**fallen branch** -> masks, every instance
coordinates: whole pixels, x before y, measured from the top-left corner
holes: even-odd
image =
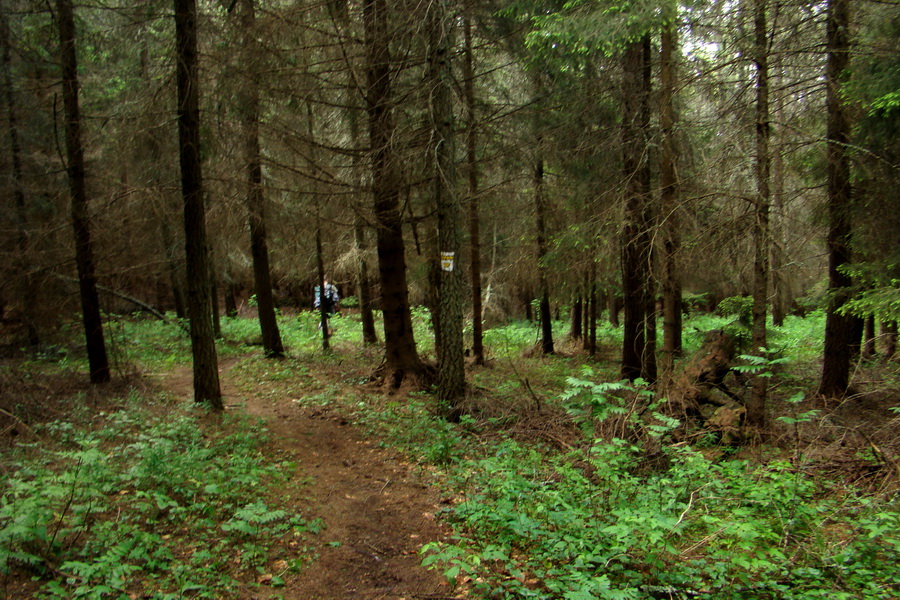
[[[154,307],[139,299],[124,293],[98,284],[96,287],[100,291],[104,292],[131,303],[137,306],[144,311],[169,324],[174,324],[164,313]],[[55,274],[58,278],[71,283],[79,283],[78,279],[60,274]],[[178,326],[187,332],[187,328],[184,325],[179,323]]]

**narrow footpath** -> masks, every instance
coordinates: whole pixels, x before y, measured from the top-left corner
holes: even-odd
[[[289,398],[263,398],[240,392],[229,380],[229,371],[236,361],[232,360],[221,364],[222,388],[227,410],[242,410],[265,421],[270,432],[267,450],[273,460],[297,462],[298,467],[283,496],[290,499],[290,509],[300,511],[306,519],[321,519],[325,528],[306,542],[314,547],[316,558],[298,574],[288,572],[282,575],[287,585],[277,589],[264,587],[257,597],[290,600],[440,600],[457,598],[441,574],[422,567],[418,550],[425,543],[445,535],[435,518],[441,502],[437,491],[420,480],[412,467],[405,465],[395,453],[378,447],[377,441],[365,440],[362,433],[339,414],[328,408],[301,407]]]

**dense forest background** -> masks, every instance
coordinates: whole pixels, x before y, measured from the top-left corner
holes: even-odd
[[[896,598],[900,552],[897,339],[900,299],[900,3],[896,0],[735,0],[730,2],[617,0],[475,2],[359,0],[0,0],[0,191],[7,200],[0,210],[0,437],[9,444],[0,455],[0,597],[85,598],[371,597],[596,598]],[[341,313],[313,310],[314,289],[329,281],[341,290]]]
[[[190,302],[208,303],[210,290],[228,312],[259,306],[267,354],[282,353],[271,308],[308,307],[313,286],[327,275],[364,310],[384,309],[388,365],[396,374],[421,371],[407,319],[412,306],[432,308],[441,372],[461,363],[463,345],[481,359],[481,330],[522,315],[542,321],[541,350],[555,351],[549,321],[563,313],[573,317],[572,333],[593,348],[589,325],[605,312],[615,324],[624,307],[623,377],[656,379],[658,354],[666,370],[679,352],[683,311],[715,308],[725,297],[753,297],[750,352],[765,356],[767,317],[778,326],[786,313],[828,310],[821,393],[840,396],[847,391],[849,363],[866,335],[891,355],[896,340],[898,239],[898,10],[895,2],[596,2],[432,3],[240,1],[162,2],[36,2],[4,0],[2,29],[4,121],[4,208],[3,314],[32,346],[45,342],[81,308],[96,353],[102,348],[94,288],[104,312],[131,310],[137,305],[187,316]],[[440,270],[440,252],[455,255],[455,269]],[[194,37],[194,52],[179,32],[187,27]],[[211,334],[214,323],[192,333],[198,340]],[[177,133],[188,122],[198,142]]]

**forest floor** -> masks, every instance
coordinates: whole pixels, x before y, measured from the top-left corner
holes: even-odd
[[[234,320],[229,338],[219,347],[224,414],[206,411],[193,403],[192,373],[184,334],[168,324],[117,330],[118,376],[104,386],[89,386],[74,351],[62,346],[25,357],[13,347],[0,346],[0,598],[239,598],[241,600],[445,600],[496,597],[495,590],[517,586],[530,589],[522,597],[561,598],[530,573],[553,566],[561,573],[573,563],[568,556],[538,555],[534,563],[517,540],[537,545],[535,531],[498,532],[496,518],[484,524],[460,520],[462,501],[477,498],[486,517],[516,506],[510,522],[521,529],[531,501],[571,506],[573,523],[554,512],[563,540],[598,549],[611,539],[601,506],[588,519],[577,507],[599,501],[594,473],[641,484],[629,492],[634,498],[616,509],[685,519],[700,502],[716,536],[731,524],[733,512],[759,508],[740,523],[756,536],[785,527],[782,512],[800,506],[808,521],[775,536],[773,565],[780,565],[783,544],[813,565],[833,564],[837,557],[879,572],[870,587],[900,590],[900,580],[873,566],[891,564],[900,544],[895,492],[900,484],[900,374],[895,363],[867,363],[855,374],[855,396],[840,403],[824,403],[810,394],[804,401],[787,400],[815,383],[816,362],[798,362],[778,374],[767,445],[700,443],[692,462],[589,465],[580,458],[603,448],[586,444],[576,420],[579,380],[616,381],[615,345],[604,346],[596,358],[586,357],[575,344],[560,344],[555,357],[536,356],[530,351],[533,329],[510,327],[485,367],[469,367],[466,420],[458,425],[433,418],[433,396],[413,389],[387,390],[368,381],[381,358],[381,349],[364,347],[351,337],[337,339],[332,352],[323,354],[314,336],[315,321],[288,328],[289,356],[278,360],[264,359],[252,336],[253,323]],[[141,439],[173,444],[162,473],[183,476],[183,486],[158,489],[192,508],[184,521],[162,505],[125,503],[155,489],[138,487],[136,475],[93,486],[78,475],[84,442],[128,453]],[[114,545],[136,527],[173,550],[167,572],[147,567],[122,577],[115,570],[117,596],[74,594],[77,586],[98,590],[109,580],[73,574],[64,560],[81,560],[76,545]],[[36,522],[14,531],[21,524],[13,506],[27,506],[28,497],[10,491],[14,482],[20,490],[39,480],[25,457],[74,464],[74,481],[49,478],[60,498],[46,515],[69,527],[65,545],[44,542],[36,551],[24,535],[53,529]],[[260,527],[246,538],[226,529],[237,510],[259,500],[263,510],[284,511],[284,529]],[[645,482],[674,475],[694,483],[676,507],[654,508],[642,491],[656,489]],[[746,464],[753,486],[697,497],[707,486],[710,471]],[[868,582],[849,579],[854,566],[836,582],[818,576],[796,575],[797,587],[859,591]],[[668,548],[666,574],[679,568],[700,541],[712,539],[703,528]],[[84,486],[86,511],[95,510],[90,492],[101,491],[107,502],[97,520],[79,520],[71,501],[76,482]],[[746,571],[730,540],[708,550],[711,564]],[[219,466],[196,467],[189,455],[194,445],[224,448]],[[199,438],[164,438],[156,422],[185,423]],[[212,444],[235,433],[259,443],[242,452]],[[620,401],[601,384],[585,387],[600,408]],[[785,495],[785,506],[741,500],[747,492]],[[248,471],[264,469],[241,459],[252,457],[273,470],[263,472],[259,485],[267,491],[233,482],[253,480]],[[808,540],[806,527],[818,532],[819,513],[839,524]],[[201,529],[200,506],[220,506],[207,529]],[[84,540],[105,520],[114,534],[94,541]],[[502,542],[517,549],[505,564],[495,558]],[[206,489],[231,487],[246,493],[239,500]],[[471,571],[446,560],[468,551]],[[625,423],[612,417],[595,425],[624,431]],[[554,470],[561,452],[578,470]],[[706,586],[716,589],[699,576],[682,598]],[[687,433],[701,443],[711,434],[695,427]],[[732,373],[728,384],[740,394],[746,390]],[[204,595],[187,586],[212,581]],[[15,550],[40,557],[29,565]],[[58,594],[47,593],[54,582],[64,582]],[[49,496],[46,487],[33,486],[36,496]],[[135,450],[131,456],[146,463],[147,456]],[[857,594],[861,599],[898,596]],[[243,540],[256,543],[253,557]],[[550,526],[540,533],[553,542]],[[71,434],[83,426],[91,435]]]
[[[285,600],[401,600],[454,598],[445,579],[437,572],[422,567],[418,551],[424,543],[442,538],[445,533],[434,516],[441,503],[438,491],[423,480],[423,475],[396,453],[379,447],[376,440],[367,439],[349,419],[330,406],[305,407],[282,395],[270,396],[244,391],[234,381],[233,368],[241,359],[231,358],[220,363],[220,377],[226,412],[240,411],[263,420],[269,433],[263,452],[274,459],[294,461],[299,467],[280,493],[287,500],[282,507],[322,521],[324,527],[315,544],[315,559],[300,573],[284,574],[285,585],[276,589],[262,587],[255,591],[253,598],[279,597]],[[176,398],[190,399],[193,393],[191,368],[181,367],[159,383]],[[325,382],[340,377],[321,368],[316,375]],[[257,582],[265,584],[271,574],[263,574]]]

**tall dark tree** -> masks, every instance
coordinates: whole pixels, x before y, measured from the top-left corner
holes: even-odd
[[[358,256],[357,267],[357,283],[362,329],[363,343],[367,345],[374,344],[378,342],[372,305],[373,301],[369,271],[369,267],[366,257],[368,250],[368,245],[366,241],[366,230],[362,220],[358,214],[354,222],[354,241]]]
[[[84,149],[82,144],[74,14],[72,0],[57,0],[57,15],[60,39],[65,126],[67,171],[71,201],[71,217],[74,230],[76,259],[82,311],[87,347],[91,382],[100,383],[110,381],[110,369],[105,346],[91,239],[90,218],[85,182]]]
[[[464,39],[463,72],[463,91],[466,110],[466,165],[468,189],[468,211],[472,308],[473,313],[472,352],[475,364],[484,365],[482,285],[481,281],[482,275],[480,227],[480,204],[477,153],[477,120],[475,98],[475,75],[473,55],[471,18],[468,14],[463,17]]]
[[[455,151],[451,61],[453,20],[447,7],[447,0],[434,0],[428,4],[428,61],[432,135],[433,143],[434,182],[433,186],[438,228],[438,243],[441,256],[441,264],[439,289],[440,335],[438,342],[438,397],[442,408],[448,417],[458,417],[460,402],[465,394],[465,379],[463,345],[463,283],[460,265],[461,231],[461,211]]]
[[[366,111],[368,116],[373,198],[384,332],[386,381],[391,385],[399,385],[405,377],[419,377],[425,369],[417,353],[409,304],[405,250],[402,232],[402,219],[399,200],[402,183],[402,175],[396,158],[395,143],[394,100],[392,96],[393,61],[390,49],[391,38],[388,31],[389,16],[386,0],[363,0],[366,58]]]
[[[755,165],[757,190],[754,205],[754,272],[752,322],[753,354],[766,358],[767,332],[766,326],[769,280],[769,250],[770,161],[769,152],[770,130],[769,111],[768,35],[767,30],[767,0],[754,0],[754,61],[756,65],[756,148]],[[753,380],[751,397],[747,407],[747,421],[749,425],[759,428],[765,427],[766,421],[767,377],[757,375]]]
[[[675,136],[675,117],[674,94],[676,87],[676,66],[677,26],[674,15],[670,15],[661,32],[660,55],[660,123],[662,136],[660,154],[660,188],[663,222],[662,286],[663,290],[663,350],[665,358],[665,370],[671,371],[676,356],[681,352],[682,340],[682,289],[678,263],[681,243],[678,219],[679,187],[677,176],[678,151]]]
[[[650,40],[647,34],[639,40],[631,43],[625,48],[623,56],[622,124],[623,173],[625,181],[625,218],[622,243],[622,273],[624,304],[624,337],[622,359],[622,377],[631,380],[641,377],[651,382],[656,379],[655,346],[655,316],[652,278],[654,213],[650,191],[650,171],[648,159],[650,114],[649,109],[650,87]]]
[[[16,225],[16,244],[19,254],[17,258],[18,269],[22,274],[22,302],[28,342],[32,347],[37,346],[40,341],[38,326],[38,319],[35,313],[37,305],[37,295],[35,282],[27,256],[30,244],[22,165],[22,149],[18,126],[18,108],[12,74],[11,37],[5,6],[0,1],[0,66],[2,73],[3,96],[6,104],[11,168],[11,180],[15,207]]]
[[[544,159],[541,147],[543,142],[539,133],[535,145],[537,155],[534,160],[532,177],[536,224],[537,268],[540,298],[539,304],[541,331],[541,349],[544,354],[554,354],[554,344],[552,328],[552,320],[545,260],[548,250],[546,219],[546,204],[544,180]]]
[[[176,70],[178,131],[180,154],[181,185],[184,207],[185,244],[188,287],[188,306],[193,363],[194,398],[196,402],[206,402],[219,411],[223,408],[218,371],[218,365],[210,306],[210,261],[207,243],[205,206],[200,148],[200,127],[197,29],[197,12],[195,0],[174,0],[176,35]]]
[[[539,317],[541,329],[541,349],[544,354],[553,354],[555,350],[553,337],[552,320],[548,283],[546,258],[548,253],[547,202],[544,172],[545,166],[543,125],[540,118],[542,100],[546,93],[541,73],[536,73],[531,77],[535,95],[534,109],[535,113],[532,119],[533,134],[532,175],[531,179],[535,219],[536,253],[536,271],[538,279],[539,307]]]
[[[851,186],[848,147],[851,131],[848,111],[841,93],[847,81],[850,52],[850,27],[849,0],[828,0],[827,7],[826,111],[827,115],[827,192],[828,214],[829,291],[831,298],[826,317],[823,368],[818,393],[827,397],[842,397],[847,391],[854,343],[859,344],[859,337],[854,335],[856,328],[856,318],[849,314],[841,314],[840,309],[847,300],[852,280],[842,268],[851,262]]]
[[[247,178],[247,202],[255,291],[264,352],[267,357],[280,357],[285,354],[276,318],[269,261],[268,240],[267,236],[259,134],[259,86],[252,79],[241,84],[241,105]],[[258,50],[254,0],[241,0],[241,25],[243,40],[243,67],[249,78],[258,71],[254,63]]]

